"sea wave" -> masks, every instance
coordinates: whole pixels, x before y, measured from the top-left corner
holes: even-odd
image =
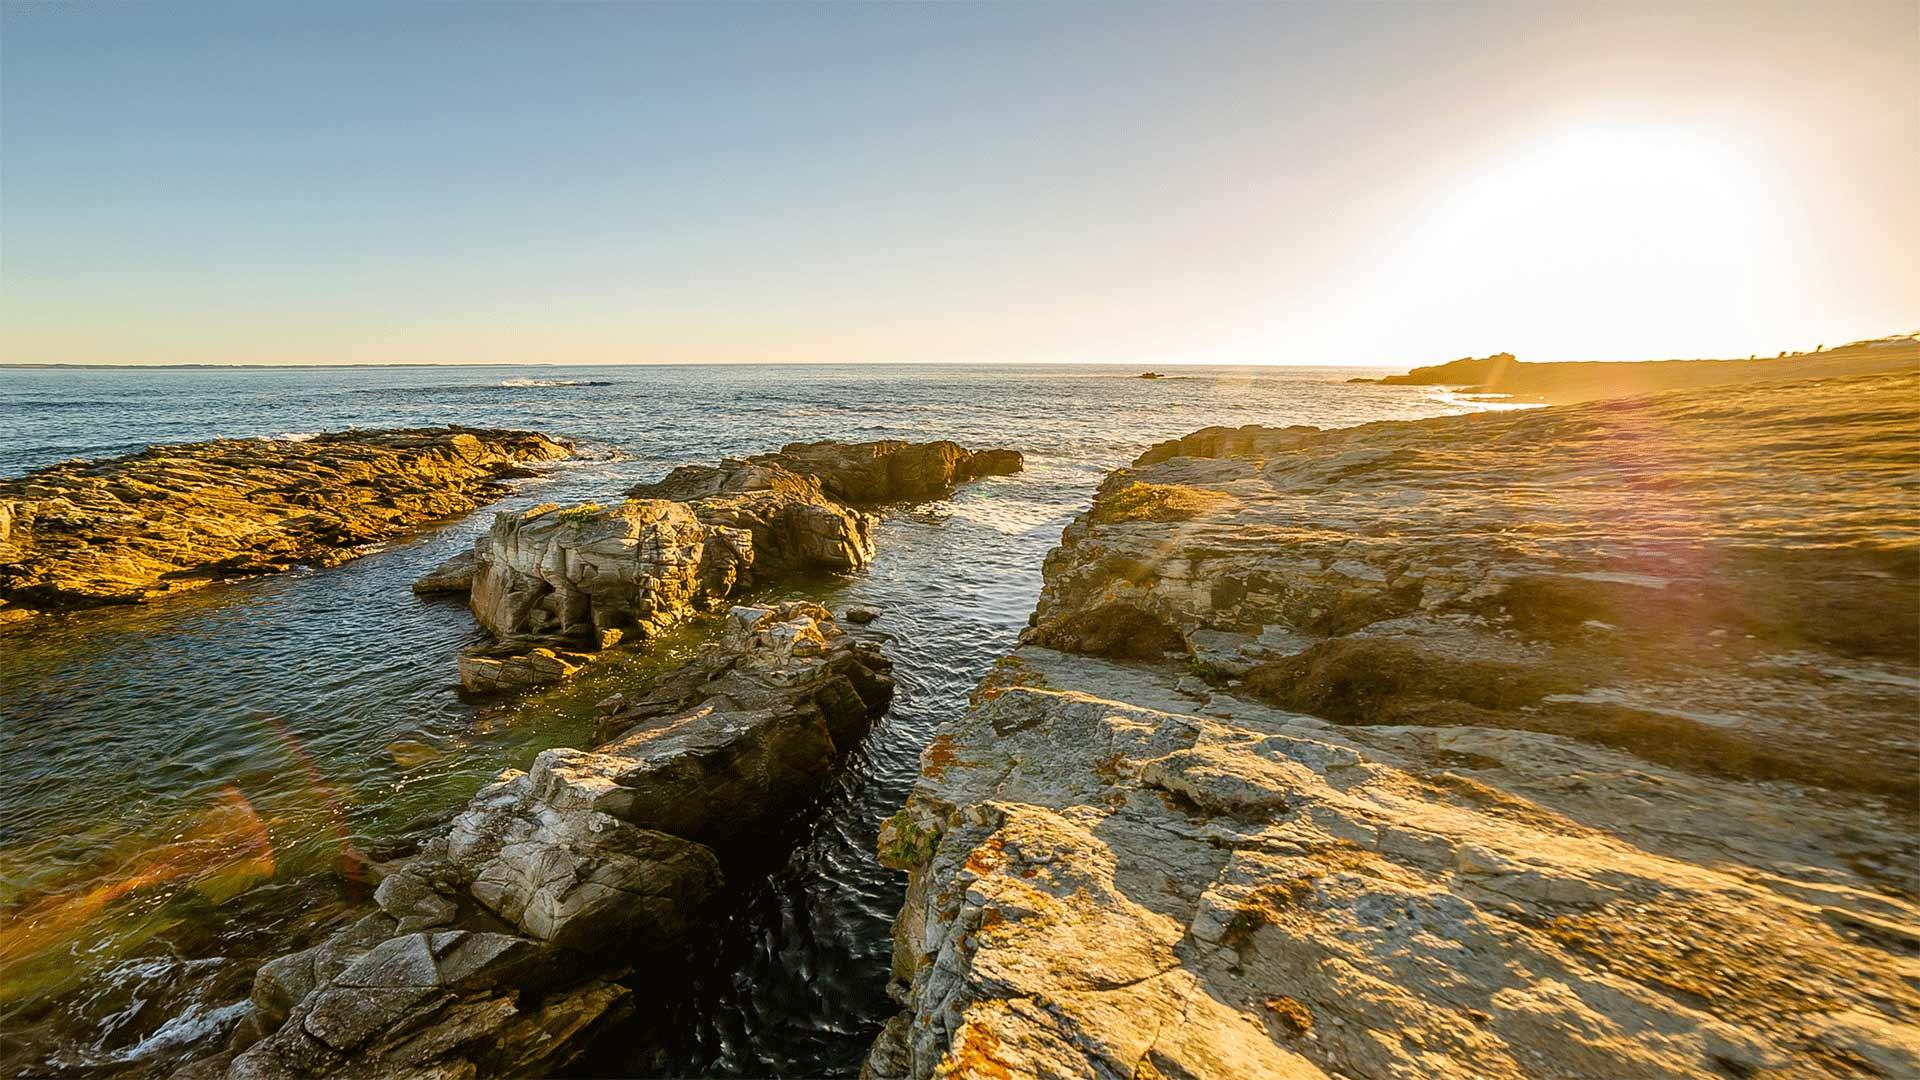
[[[604,386],[613,385],[610,380],[541,379],[518,377],[501,380],[496,386],[503,388],[530,388],[586,386]]]

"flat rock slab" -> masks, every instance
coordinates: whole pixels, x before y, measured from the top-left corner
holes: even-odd
[[[528,474],[526,464],[556,460],[571,453],[571,444],[532,432],[448,428],[335,433],[298,441],[251,439],[159,446],[125,457],[64,463],[0,482],[0,625],[21,623],[38,614],[133,602],[210,582],[305,565],[333,565],[417,525],[465,513],[506,493],[504,478]]]

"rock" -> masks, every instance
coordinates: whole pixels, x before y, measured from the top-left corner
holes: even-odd
[[[873,622],[881,616],[882,612],[878,609],[870,606],[860,605],[855,605],[848,608],[844,614],[847,621],[863,625]]]
[[[1518,361],[1508,352],[1482,358],[1465,358],[1381,378],[1377,382],[1387,385],[1452,386],[1519,401],[1558,404],[1712,386],[1747,384],[1920,370],[1920,337],[1906,335],[1852,343],[1832,350],[1761,360],[1677,360],[1654,363],[1601,363],[1587,362],[1533,363]]]
[[[980,477],[1015,473],[1023,469],[1023,458],[1017,451],[1002,449],[973,452],[947,440],[919,444],[893,440],[863,443],[829,441],[787,444],[778,453],[758,455],[743,462],[727,462],[717,471],[699,465],[675,470],[661,485],[643,485],[632,492],[643,497],[689,498],[691,493],[723,483],[718,476],[729,470],[764,470],[778,477],[811,478],[830,500],[858,506],[923,499],[944,494],[959,483]],[[740,483],[730,479],[723,484],[730,486]]]
[[[63,463],[0,482],[0,625],[19,626],[35,615],[135,602],[215,582],[304,564],[330,566],[348,560],[369,546],[426,522],[460,515],[507,492],[501,479],[526,474],[524,463],[556,460],[570,453],[571,444],[531,432],[449,428],[326,434],[305,441],[252,439],[158,446],[121,458]]]
[[[416,594],[470,593],[478,566],[477,558],[472,551],[465,551],[456,554],[416,580],[411,588]]]
[[[1429,728],[1337,728],[1247,702],[1220,718],[1143,707],[1087,693],[1105,687],[1141,688],[1143,672],[1027,647],[1015,655],[1048,685],[1006,687],[940,729],[908,806],[882,829],[882,861],[910,870],[908,897],[895,928],[895,986],[905,1011],[887,1027],[866,1066],[872,1078],[957,1074],[1120,1075],[1144,1060],[1160,1075],[1315,1076],[1336,1068],[1347,1076],[1630,1075],[1722,1077],[1727,1066],[1809,1071],[1814,1038],[1868,1061],[1903,1061],[1908,1027],[1824,1019],[1834,1007],[1911,1018],[1920,1001],[1879,939],[1846,937],[1794,895],[1807,888],[1918,927],[1920,911],[1850,865],[1847,852],[1865,833],[1890,843],[1904,827],[1888,808],[1832,796],[1785,805],[1766,787],[1687,774],[1544,733],[1503,731],[1504,748],[1451,749]],[[1170,668],[1156,700],[1175,701]]]
[[[374,912],[314,947],[263,963],[254,979],[252,1021],[219,1059],[196,1063],[194,1075],[263,1078],[401,1075],[443,1077],[551,1075],[575,1059],[603,1024],[632,1008],[619,978],[636,965],[677,966],[706,932],[724,881],[720,855],[769,843],[823,791],[839,761],[891,701],[889,665],[875,647],[849,639],[817,604],[790,602],[776,606],[734,609],[724,638],[635,700],[623,694],[609,723],[622,734],[593,751],[555,749],[542,752],[527,772],[509,770],[475,795],[444,835],[410,858],[383,867]]]
[[[1736,389],[1333,431],[1213,428],[1157,447],[1107,481],[1049,558],[1033,630],[932,739],[908,803],[880,829],[880,861],[909,872],[889,987],[901,1005],[865,1063],[871,1080],[961,1075],[1286,1077],[1779,1076],[1912,1072],[1920,1007],[1909,955],[1920,928],[1920,871],[1898,855],[1910,847],[1920,587],[1905,460],[1890,448],[1920,443],[1920,378],[1904,375]]]
[[[565,509],[543,506],[520,512],[499,514],[477,554],[479,566],[472,584],[471,605],[478,622],[498,639],[542,634],[590,645],[599,629],[633,630],[644,638],[665,629],[711,598],[726,595],[753,558],[752,544],[743,534],[702,524],[687,505],[665,500],[630,500],[610,508],[589,504]]]
[[[1911,494],[1880,461],[1886,445],[1920,438],[1920,418],[1891,419],[1888,405],[1920,393],[1920,375],[1890,375],[1676,393],[1539,410],[1374,424],[1344,430],[1213,428],[1157,446],[1109,478],[1051,556],[1029,643],[1083,654],[1152,659],[1181,645],[1204,674],[1246,678],[1248,692],[1282,707],[1345,723],[1517,726],[1599,742],[1693,771],[1870,791],[1913,800],[1920,747],[1910,735],[1920,631],[1920,561],[1899,527]],[[1620,458],[1617,449],[1649,430],[1666,433],[1657,451]],[[1776,446],[1767,424],[1791,416],[1796,441]]]
[[[482,694],[535,688],[560,683],[574,675],[593,658],[584,654],[537,647],[522,652],[518,646],[510,643],[464,654],[456,659],[457,671],[463,688],[470,692]]]
[[[700,520],[710,525],[741,531],[751,536],[753,560],[763,570],[813,570],[848,571],[860,569],[872,558],[873,517],[828,498],[816,477],[796,474],[777,464],[728,459],[715,466],[681,466],[658,483],[637,485],[628,492],[630,498],[675,500],[687,503]]]

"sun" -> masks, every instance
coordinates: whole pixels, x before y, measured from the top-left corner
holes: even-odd
[[[1783,254],[1769,246],[1787,206],[1765,158],[1735,132],[1647,122],[1569,124],[1523,140],[1438,183],[1382,277],[1402,316],[1424,319],[1438,338],[1453,336],[1534,359],[1564,358],[1541,353],[1571,338],[1586,342],[1593,358],[1680,355],[1704,324],[1723,331],[1757,316],[1755,274]],[[1500,327],[1500,341],[1482,341],[1493,326]]]

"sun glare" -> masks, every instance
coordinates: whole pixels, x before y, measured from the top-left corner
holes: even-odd
[[[1771,172],[1731,134],[1652,125],[1588,124],[1552,132],[1516,147],[1443,188],[1403,247],[1404,260],[1392,270],[1396,293],[1418,297],[1410,308],[1439,328],[1485,328],[1493,311],[1509,337],[1498,345],[1534,359],[1569,358],[1540,355],[1577,325],[1596,357],[1712,354],[1715,341],[1692,342],[1706,307],[1718,313],[1711,322],[1722,333],[1743,323],[1753,307],[1752,276],[1763,261],[1783,256],[1763,246],[1763,223],[1780,218]]]

